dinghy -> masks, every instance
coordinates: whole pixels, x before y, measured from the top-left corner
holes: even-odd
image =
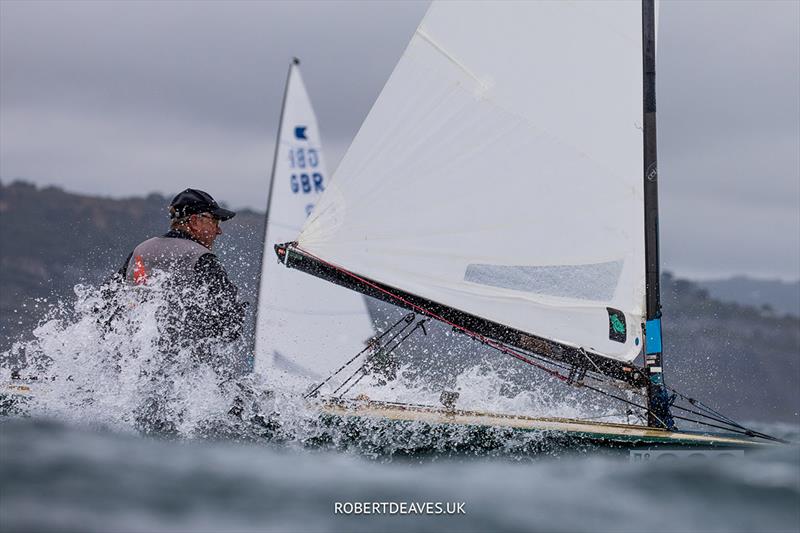
[[[283,265],[413,311],[404,328],[433,318],[495,350],[499,357],[510,356],[563,382],[616,400],[640,414],[644,424],[617,424],[458,410],[456,393],[442,391],[442,406],[373,401],[363,394],[351,399],[337,374],[352,364],[356,381],[377,367],[375,354],[364,350],[308,392],[324,413],[338,419],[469,427],[507,428],[560,434],[612,446],[750,447],[777,440],[749,429],[696,400],[667,387],[663,378],[662,316],[659,291],[658,172],[656,153],[655,8],[653,0],[639,2],[433,2],[325,191],[301,231],[284,242],[267,238]],[[723,435],[677,429],[688,422],[726,431]]]

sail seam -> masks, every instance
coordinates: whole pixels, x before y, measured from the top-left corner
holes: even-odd
[[[420,27],[416,30],[416,34],[429,44],[442,55],[478,83],[482,89],[487,89],[488,85],[451,54],[439,44]]]

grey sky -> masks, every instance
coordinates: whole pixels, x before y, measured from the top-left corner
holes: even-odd
[[[67,2],[21,2],[2,0],[0,7],[0,179],[24,178],[40,184],[56,184],[73,191],[114,196],[140,195],[153,191],[169,194],[189,185],[203,188],[235,207],[264,208],[276,126],[288,62],[294,54],[303,60],[303,75],[316,109],[330,166],[335,168],[427,8],[427,2]],[[665,268],[690,277],[716,277],[737,273],[794,280],[800,272],[800,1],[738,1],[680,2],[662,0],[659,23],[658,79],[662,257]]]

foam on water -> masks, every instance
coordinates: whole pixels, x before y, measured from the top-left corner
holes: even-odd
[[[165,304],[163,283],[156,278],[143,287],[123,293],[115,306],[108,306],[104,289],[81,285],[75,287],[75,303],[54,305],[33,333],[34,340],[16,343],[9,353],[2,354],[4,381],[9,380],[11,361],[22,377],[38,376],[24,411],[33,417],[48,418],[123,431],[165,431],[183,438],[204,437],[210,434],[237,439],[265,438],[297,443],[324,442],[344,447],[354,428],[321,423],[313,402],[301,399],[311,384],[307,379],[279,369],[266,376],[254,374],[234,375],[220,367],[247,354],[246,343],[204,344],[201,358],[193,348],[164,349],[158,321],[159,309]],[[452,376],[453,389],[459,393],[458,408],[533,415],[580,417],[598,416],[608,412],[610,406],[587,397],[582,391],[563,387],[545,375],[525,375],[525,386],[509,386],[516,368],[499,358],[483,361]],[[370,375],[349,393],[348,397],[365,396],[377,400],[438,405],[443,386],[409,363],[400,367],[395,380],[387,381]],[[371,427],[368,438],[375,449],[387,454],[432,438],[424,427],[403,429],[400,436],[388,429]],[[451,431],[444,438],[457,440],[469,438],[468,432]],[[437,360],[453,359],[449,352]],[[243,423],[258,418],[259,424]]]
[[[150,399],[157,399],[161,418],[174,424],[179,434],[190,435],[200,423],[217,416],[224,405],[230,406],[231,384],[225,383],[230,377],[215,367],[231,357],[241,346],[219,344],[202,348],[214,350],[214,357],[199,357],[194,349],[183,347],[163,348],[157,315],[164,304],[162,283],[157,279],[145,286],[119,295],[120,300],[115,306],[107,306],[102,289],[79,285],[75,287],[76,301],[70,306],[60,304],[51,308],[47,316],[34,331],[32,341],[16,343],[8,354],[3,354],[4,361],[17,361],[17,368],[22,378],[36,377],[33,393],[25,404],[28,414],[111,427],[118,430],[136,429],[137,417]]]

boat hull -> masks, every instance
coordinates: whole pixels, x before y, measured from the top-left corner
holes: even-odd
[[[565,418],[537,417],[368,400],[320,399],[308,407],[319,413],[320,431],[304,443],[313,447],[361,448],[370,453],[396,455],[443,454],[495,454],[519,456],[531,454],[552,454],[576,452],[625,453],[638,450],[731,451],[751,451],[775,445],[738,435],[666,430],[637,425],[598,422]],[[5,386],[0,398],[0,415],[25,415],[27,400],[34,394],[33,383],[15,382]]]
[[[381,431],[391,425],[395,433],[434,431],[449,443],[446,448],[460,448],[466,451],[489,451],[496,448],[508,449],[510,441],[515,441],[522,449],[533,452],[552,452],[562,450],[601,450],[627,452],[631,450],[736,450],[749,451],[773,445],[736,435],[664,430],[636,425],[596,422],[564,418],[542,418],[496,413],[447,409],[436,407],[364,400],[360,401],[322,400],[319,407],[331,424],[347,427],[350,433],[359,432],[361,438],[370,439],[369,432]],[[437,443],[423,439],[421,444],[435,449]],[[458,434],[459,439],[452,439],[453,434]]]

